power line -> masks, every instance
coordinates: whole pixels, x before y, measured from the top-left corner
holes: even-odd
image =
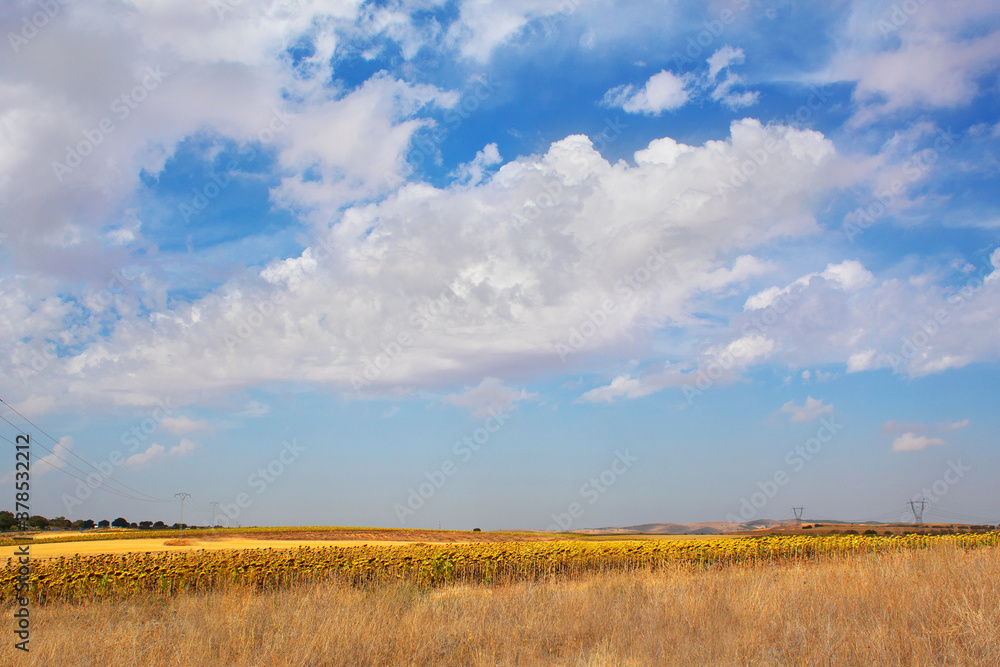
[[[102,490],[128,499],[146,502],[156,502],[161,503],[170,502],[169,500],[161,499],[133,488],[113,478],[82,457],[73,452],[36,424],[15,409],[0,397],[0,403],[5,406],[22,419],[51,440],[57,447],[61,447],[63,451],[77,459],[96,471],[100,475],[99,479],[103,483],[96,486],[91,485],[86,479],[81,479],[66,471],[61,467],[45,462],[53,468],[61,471],[76,480],[84,483],[93,488]],[[82,470],[68,461],[55,451],[36,441],[33,444],[41,448],[65,464],[88,478],[93,474]],[[25,431],[0,414],[0,418],[20,433],[28,435]],[[116,484],[131,493],[107,487],[103,485],[104,480]],[[9,442],[8,438],[3,438]]]

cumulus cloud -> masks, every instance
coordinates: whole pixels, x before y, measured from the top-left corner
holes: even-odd
[[[824,404],[822,400],[816,399],[811,397],[807,397],[803,405],[799,406],[792,401],[785,403],[780,409],[781,413],[791,414],[790,420],[796,422],[810,421],[817,418],[821,415],[827,413],[832,413],[834,409],[833,404]]]
[[[133,455],[126,459],[122,465],[125,467],[142,467],[150,463],[164,454],[165,448],[157,443],[153,442],[146,450]]]
[[[519,402],[537,397],[537,393],[529,393],[523,388],[519,390],[505,385],[498,377],[487,377],[482,380],[479,385],[467,389],[460,393],[448,395],[443,398],[443,402],[470,410],[475,417],[484,418],[492,414],[511,411],[515,405]]]
[[[640,89],[630,84],[619,86],[608,91],[602,101],[606,106],[622,108],[625,112],[652,115],[659,115],[663,112],[677,109],[686,104],[690,97],[690,93],[686,88],[687,82],[684,78],[666,70],[654,74]]]
[[[468,185],[476,185],[483,181],[486,176],[488,169],[502,162],[497,143],[493,142],[487,145],[481,150],[477,152],[473,160],[459,166],[453,174],[458,182]]]
[[[745,57],[744,50],[726,45],[716,51],[707,60],[707,71],[703,70],[680,75],[668,70],[662,70],[650,77],[644,85],[637,87],[631,84],[620,85],[606,92],[601,103],[607,107],[620,108],[629,113],[656,115],[681,108],[698,95],[706,92],[709,98],[733,110],[755,104],[760,96],[758,92],[745,90],[745,79],[730,68],[734,65],[744,63]]]
[[[850,373],[890,368],[897,374],[917,377],[963,366],[975,360],[1000,359],[997,323],[1000,305],[996,268],[992,256],[988,264],[983,262],[974,272],[957,276],[957,286],[947,286],[935,280],[887,278],[878,280],[858,262],[850,260],[804,276],[784,286],[774,286],[756,293],[746,301],[745,312],[733,318],[732,325],[737,331],[750,326],[774,339],[782,361],[798,367],[842,362]],[[769,322],[761,318],[766,312]]]
[[[183,437],[178,444],[168,449],[154,442],[145,450],[131,456],[124,461],[122,465],[125,467],[131,467],[138,468],[145,467],[157,460],[166,457],[182,457],[188,455],[194,450],[196,446],[194,442]]]
[[[443,386],[498,374],[512,363],[539,369],[564,367],[557,350],[589,316],[611,300],[617,308],[602,326],[573,350],[580,355],[627,344],[636,329],[690,321],[701,300],[737,286],[771,267],[747,252],[777,239],[812,234],[817,229],[802,192],[819,192],[843,184],[832,144],[821,133],[746,120],[733,122],[729,139],[690,147],[662,137],[636,154],[636,165],[607,162],[585,136],[571,136],[552,144],[544,154],[523,157],[504,164],[492,178],[475,186],[407,184],[380,201],[347,207],[335,223],[317,224],[315,241],[298,256],[272,262],[254,274],[236,277],[191,303],[157,307],[149,317],[124,317],[110,333],[68,357],[51,361],[49,372],[29,389],[87,401],[134,402],[166,394],[188,402],[201,395],[276,381],[310,382],[349,390],[360,379],[370,391]],[[732,161],[767,144],[772,150],[769,160],[742,188],[723,192],[718,184],[732,173]],[[38,335],[64,331],[60,317],[37,322]],[[24,323],[12,319],[9,326],[17,333]],[[382,354],[381,368],[368,367]]]

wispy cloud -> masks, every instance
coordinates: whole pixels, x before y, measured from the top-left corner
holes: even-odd
[[[487,417],[491,412],[506,412],[512,410],[517,403],[537,397],[537,393],[530,393],[523,389],[519,390],[504,384],[498,377],[487,377],[478,385],[459,393],[445,396],[442,401],[446,403],[471,410],[473,415],[477,417]]]
[[[796,422],[810,421],[819,417],[820,415],[833,412],[835,407],[831,404],[824,404],[822,400],[815,399],[810,396],[806,398],[804,404],[800,406],[796,405],[794,401],[790,401],[781,406],[779,412],[790,415],[790,420]]]
[[[947,444],[945,440],[938,438],[918,435],[914,433],[907,432],[900,435],[893,440],[892,447],[892,451],[896,452],[913,451],[919,451],[932,446],[943,446]]]

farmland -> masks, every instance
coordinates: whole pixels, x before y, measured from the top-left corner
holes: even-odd
[[[332,546],[290,546],[285,548],[88,555],[39,561],[33,564],[34,612],[39,622],[28,664],[343,665],[418,664],[464,665],[833,664],[996,664],[1000,658],[999,534],[948,536],[812,536],[685,540],[511,541],[474,543]],[[11,565],[0,580],[6,606],[10,603]]]
[[[35,562],[31,575],[31,598],[39,603],[54,600],[123,599],[138,595],[205,591],[230,586],[246,586],[254,590],[272,590],[306,582],[335,580],[354,585],[401,581],[423,587],[451,584],[502,585],[659,568],[673,565],[702,567],[807,562],[826,557],[908,551],[944,547],[970,549],[1000,546],[1000,533],[939,536],[774,536],[754,538],[636,541],[556,541],[431,544],[392,544],[326,545],[257,549],[205,549],[159,552],[106,553],[54,558]],[[0,574],[0,594],[5,602],[13,602],[19,566],[10,558]]]

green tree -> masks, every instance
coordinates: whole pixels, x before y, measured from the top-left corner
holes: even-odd
[[[49,527],[50,523],[48,519],[39,515],[30,516],[27,522],[29,526],[38,529],[44,529]]]
[[[0,511],[0,530],[7,531],[12,529],[17,523],[13,513],[9,511]]]
[[[102,528],[106,528],[110,526],[111,524],[110,520],[105,519],[103,520],[102,520],[98,523],[98,527]]]
[[[126,528],[130,525],[128,521],[122,517],[118,517],[110,524],[114,527]]]

